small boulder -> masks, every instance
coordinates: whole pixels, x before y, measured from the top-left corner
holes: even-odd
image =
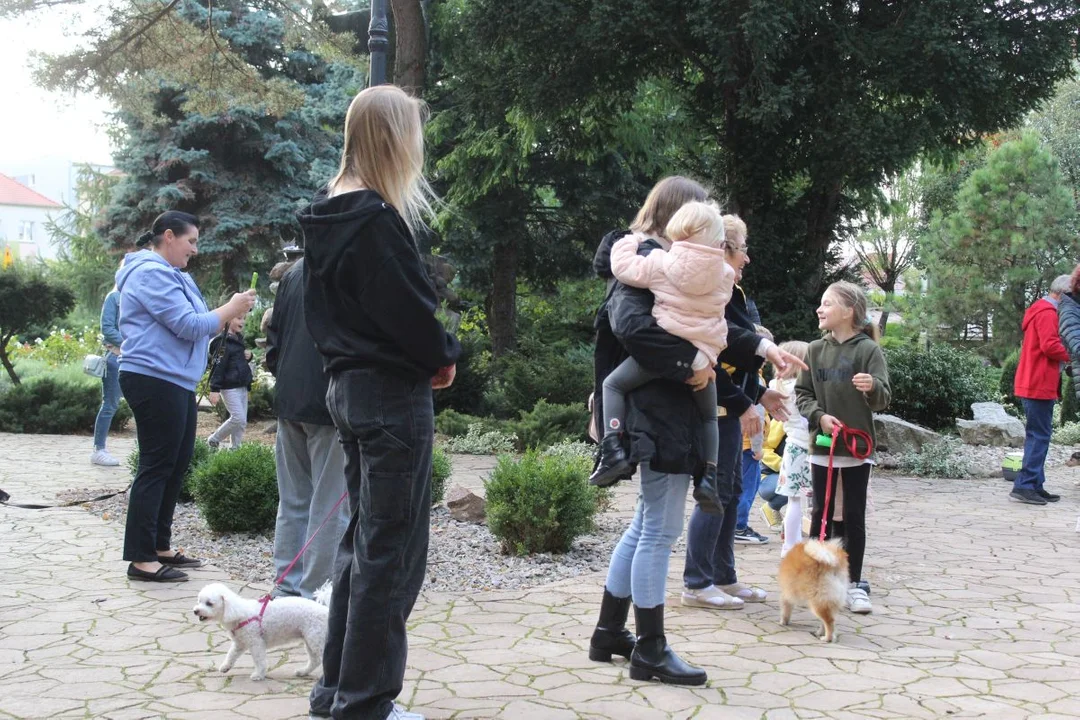
[[[1021,448],[1024,446],[1025,430],[1023,422],[1007,413],[1000,403],[972,403],[973,420],[956,419],[957,426],[962,442],[971,445],[984,445]]]
[[[941,435],[927,428],[906,421],[896,416],[885,414],[875,414],[874,419],[877,450],[896,455],[906,452],[920,452],[924,445],[929,445],[944,441]]]
[[[448,493],[446,503],[452,517],[460,522],[467,522],[481,525],[485,520],[485,508],[486,502],[484,498],[459,485],[455,485]]]

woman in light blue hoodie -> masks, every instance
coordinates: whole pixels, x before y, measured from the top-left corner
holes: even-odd
[[[138,239],[137,246],[150,249],[130,255],[115,277],[120,294],[120,333],[123,339],[119,368],[120,387],[134,415],[140,452],[139,467],[129,495],[123,559],[131,561],[126,574],[132,579],[159,582],[182,582],[189,577],[177,568],[200,566],[202,561],[178,553],[170,547],[173,513],[193,451],[196,423],[196,387],[207,366],[208,342],[228,322],[247,313],[255,303],[255,290],[234,294],[228,303],[211,312],[191,277],[182,271],[197,252],[199,221],[194,215],[172,210],[157,217],[151,230]]]

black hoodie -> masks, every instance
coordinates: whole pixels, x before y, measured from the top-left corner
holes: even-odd
[[[455,364],[461,352],[460,343],[436,320],[437,297],[408,228],[396,210],[372,190],[348,192],[329,199],[324,188],[297,217],[305,235],[304,308],[307,327],[323,359],[326,370],[332,373],[357,368],[380,368],[409,377],[430,378],[441,368]]]

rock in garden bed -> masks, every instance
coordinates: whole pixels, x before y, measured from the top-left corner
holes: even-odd
[[[498,541],[486,526],[454,520],[445,507],[433,508],[428,573],[423,592],[450,592],[530,588],[606,569],[611,552],[625,527],[625,520],[610,515],[597,515],[595,533],[578,538],[569,553],[558,555],[544,554],[521,558],[500,554]],[[239,581],[273,583],[272,534],[234,533],[218,535],[210,531],[194,504],[178,504],[174,520],[174,538],[186,554],[204,558]],[[109,521],[123,524],[126,511],[126,496],[117,497],[87,505],[87,509]],[[99,489],[81,489],[61,493],[58,497],[62,502],[95,496],[108,491]],[[192,580],[198,580],[197,571]]]

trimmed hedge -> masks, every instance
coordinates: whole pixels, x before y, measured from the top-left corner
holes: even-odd
[[[238,449],[214,453],[193,472],[191,484],[196,503],[211,530],[218,532],[267,532],[275,527],[279,498],[277,484],[274,448],[258,443],[242,443]]]
[[[101,386],[97,383],[80,383],[56,380],[43,375],[12,387],[0,394],[0,432],[55,434],[72,434],[93,433],[97,413],[101,405]],[[122,400],[111,425],[112,430],[122,430],[132,418],[132,413],[126,403]]]
[[[936,429],[946,429],[954,426],[956,418],[967,418],[970,414],[970,405],[975,402],[994,401],[998,400],[998,388],[994,380],[994,374],[980,355],[944,344],[933,344],[924,351],[913,347],[885,348],[885,353],[889,373],[892,398],[889,411],[908,421]]]

